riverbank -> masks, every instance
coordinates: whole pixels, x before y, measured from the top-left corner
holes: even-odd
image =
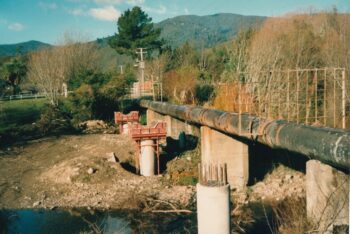
[[[17,209],[32,208],[81,207],[97,209],[140,209],[160,207],[157,203],[161,203],[161,207],[181,209],[189,206],[195,193],[194,186],[170,186],[162,176],[146,177],[139,176],[127,170],[134,157],[134,144],[127,136],[112,134],[87,134],[83,135],[53,137],[30,141],[25,144],[5,149],[0,152],[0,174],[4,176],[0,180],[0,209]],[[116,157],[114,162],[112,159],[113,153]]]
[[[82,208],[89,211],[100,210],[122,210],[152,214],[159,213],[179,215],[195,215],[196,209],[196,195],[195,186],[197,178],[197,167],[200,152],[198,148],[193,150],[173,155],[162,154],[162,160],[170,160],[161,176],[142,177],[133,173],[133,163],[135,151],[135,144],[129,137],[122,135],[102,133],[92,134],[70,135],[38,139],[7,148],[0,151],[0,210],[34,209],[57,210],[55,209],[73,210]],[[242,191],[231,191],[231,221],[232,229],[240,233],[253,233],[257,230],[278,230],[285,234],[298,227],[305,217],[305,177],[304,173],[279,165],[265,175],[263,180],[256,182]],[[283,210],[287,217],[277,215]],[[299,217],[299,222],[293,222]],[[272,221],[272,217],[278,218]]]

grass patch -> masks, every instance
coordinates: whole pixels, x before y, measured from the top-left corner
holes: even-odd
[[[17,138],[22,135],[30,135],[35,134],[37,129],[33,123],[40,119],[40,116],[47,102],[47,99],[29,99],[25,100],[3,101],[0,102],[0,144],[7,144],[12,143]]]
[[[46,99],[28,99],[26,100],[4,101],[0,102],[0,134],[4,130],[15,127],[22,126],[26,124],[31,124],[36,121],[40,118],[41,111],[42,111],[47,101]]]

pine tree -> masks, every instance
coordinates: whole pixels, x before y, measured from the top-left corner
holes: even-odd
[[[111,37],[109,41],[109,45],[117,51],[118,53],[131,55],[132,57],[136,57],[135,49],[142,47],[147,49],[150,51],[157,49],[160,50],[163,43],[159,38],[161,31],[160,29],[155,29],[152,22],[152,18],[147,15],[141,8],[136,6],[132,8],[132,10],[129,9],[124,12],[118,20],[118,33]]]

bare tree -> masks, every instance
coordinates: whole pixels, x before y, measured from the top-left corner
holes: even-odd
[[[71,39],[66,39],[66,44],[42,49],[40,51],[34,52],[29,55],[28,73],[28,77],[47,97],[52,105],[58,105],[59,96],[62,90],[62,85],[75,76],[84,69],[93,68],[94,64],[94,59],[96,55],[95,45],[93,43],[85,42],[85,43],[76,41]]]

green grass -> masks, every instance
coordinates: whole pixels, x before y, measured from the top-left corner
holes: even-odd
[[[13,129],[19,128],[37,121],[40,117],[41,112],[48,100],[45,99],[26,99],[28,100],[0,101],[0,134],[5,134]]]

